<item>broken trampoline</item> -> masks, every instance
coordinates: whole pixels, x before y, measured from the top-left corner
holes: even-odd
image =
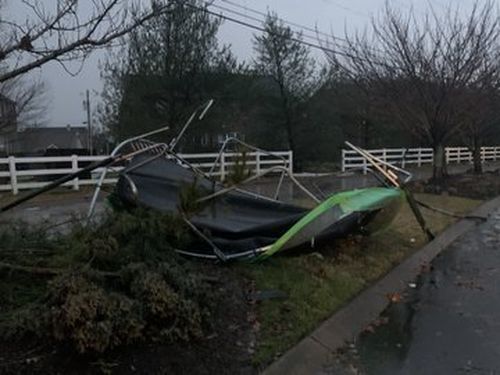
[[[264,259],[276,253],[295,248],[315,247],[319,243],[355,232],[367,231],[371,223],[381,215],[389,222],[395,215],[404,195],[399,186],[398,175],[410,176],[407,172],[375,158],[361,154],[376,167],[375,172],[385,186],[340,192],[322,200],[301,184],[291,173],[287,165],[270,168],[229,187],[213,179],[177,154],[174,149],[179,139],[196,116],[195,111],[179,134],[170,144],[154,143],[143,137],[135,137],[119,145],[114,151],[112,156],[129,147],[133,156],[120,174],[115,190],[116,196],[129,206],[144,207],[168,213],[181,215],[194,234],[196,238],[187,249],[178,249],[179,254],[223,261],[240,258]],[[278,199],[279,191],[286,176],[314,202],[315,206],[311,209],[283,202]],[[272,173],[279,173],[277,190],[272,198],[245,189],[246,184]],[[242,146],[272,155],[236,139],[228,139],[220,150],[219,157],[228,145],[235,142]],[[89,213],[91,215],[102,182],[106,174],[106,168],[102,173]],[[207,110],[207,106],[198,119],[202,118]]]

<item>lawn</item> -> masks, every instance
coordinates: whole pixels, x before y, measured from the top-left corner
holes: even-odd
[[[282,354],[365,288],[383,276],[395,266],[426,243],[426,238],[420,229],[409,207],[405,204],[390,227],[370,237],[359,237],[336,241],[329,246],[316,252],[298,256],[276,256],[263,263],[242,266],[248,277],[254,280],[258,290],[278,290],[286,292],[289,297],[285,300],[272,300],[262,301],[257,307],[258,320],[260,324],[258,346],[254,358],[255,365],[264,366]],[[416,197],[429,205],[464,214],[479,205],[481,201],[455,197],[421,194]],[[431,211],[423,211],[425,217],[434,232],[439,233],[455,220]]]

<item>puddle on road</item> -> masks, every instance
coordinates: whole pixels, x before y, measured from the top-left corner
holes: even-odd
[[[393,304],[381,315],[388,324],[377,326],[372,334],[371,329],[361,334],[354,355],[354,362],[358,362],[356,367],[368,374],[399,374],[412,342],[413,336],[412,322],[419,307],[418,293],[410,290],[409,295],[405,295],[405,303],[399,303]]]

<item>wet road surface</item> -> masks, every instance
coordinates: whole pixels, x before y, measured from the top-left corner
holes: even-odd
[[[409,286],[404,302],[392,304],[359,338],[357,343],[346,349],[346,354],[340,357],[343,365],[335,364],[324,373],[337,374],[448,374],[500,374],[500,210],[486,222],[454,243],[435,260],[432,266],[424,266],[424,271],[417,284]]]
[[[29,201],[7,212],[0,214],[0,226],[11,223],[15,221],[21,221],[33,225],[41,223],[63,223],[78,220],[85,218],[89,208],[91,196],[90,194],[76,194],[73,196],[69,193],[60,197],[48,198],[47,200],[39,202],[35,201]],[[106,207],[104,197],[102,194],[96,206],[96,216],[102,215]]]

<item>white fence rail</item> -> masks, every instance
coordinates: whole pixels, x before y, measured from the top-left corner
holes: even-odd
[[[411,148],[403,149],[390,148],[386,149],[367,150],[373,155],[387,162],[405,167],[412,166],[420,166],[433,163],[433,152],[432,148]],[[369,163],[355,151],[351,150],[342,150],[342,171],[357,169],[362,170],[366,173]],[[466,147],[448,147],[445,149],[446,155],[446,164],[473,163],[472,152]],[[481,147],[481,158],[483,162],[500,160],[500,147]]]
[[[14,157],[0,158],[0,191],[10,191],[16,195],[21,190],[38,188],[48,184],[53,180],[64,175],[76,172],[93,162],[103,160],[109,156],[74,156],[48,157]],[[245,153],[245,165],[251,172],[260,172],[276,166],[283,166],[293,173],[293,151],[278,151],[271,154],[259,152]],[[224,152],[211,174],[224,180],[242,157],[241,153]],[[208,173],[213,166],[219,153],[201,153],[199,154],[180,154],[181,157],[203,171]],[[103,168],[98,168],[82,178],[76,178],[64,184],[76,190],[85,185],[95,185]],[[124,168],[116,165],[108,173],[108,178],[103,182],[107,184],[115,183],[117,179],[117,173]]]

